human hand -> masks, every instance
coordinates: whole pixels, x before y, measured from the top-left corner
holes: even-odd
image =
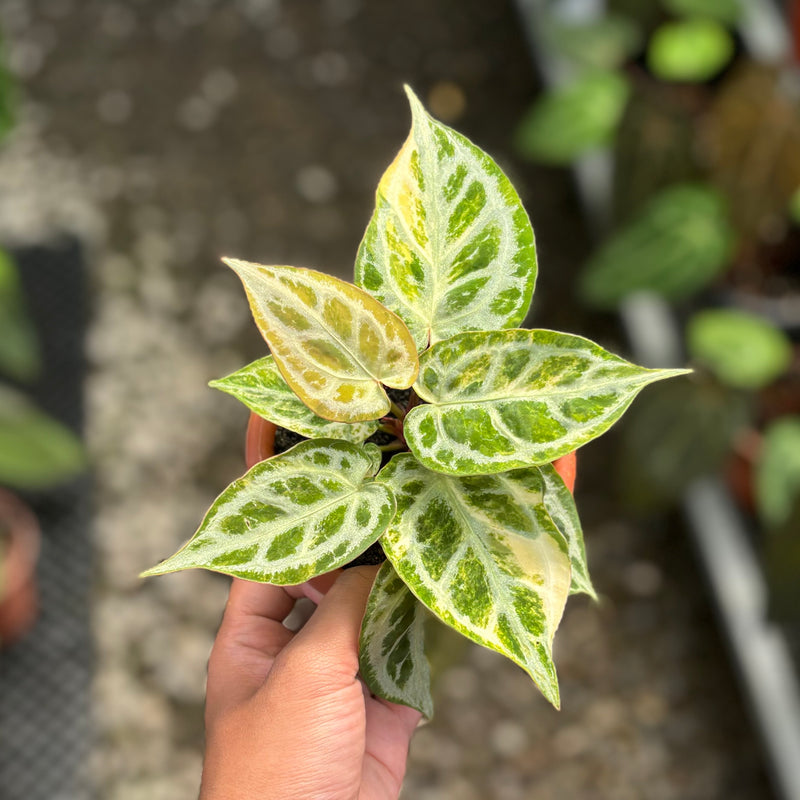
[[[206,752],[200,800],[396,800],[401,789],[410,738],[420,719],[418,711],[373,697],[357,676],[359,627],[377,568],[359,567],[316,580],[313,587],[279,587],[234,579],[223,621],[209,661],[206,713]],[[319,600],[318,608],[300,631],[294,634],[282,624],[302,593]]]

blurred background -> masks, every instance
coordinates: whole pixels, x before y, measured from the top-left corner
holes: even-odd
[[[226,578],[198,571],[142,581],[136,576],[189,538],[213,498],[242,471],[246,409],[205,385],[265,353],[240,286],[219,256],[316,268],[349,279],[380,176],[404,140],[411,120],[401,85],[409,82],[434,116],[455,127],[496,158],[523,198],[536,231],[540,274],[529,324],[576,332],[630,357],[630,304],[656,295],[672,305],[680,341],[694,329],[687,355],[699,373],[680,398],[653,389],[641,415],[580,452],[577,495],[598,602],[572,597],[555,642],[563,710],[551,709],[522,671],[499,656],[442,633],[436,656],[436,718],[413,740],[404,796],[415,800],[700,799],[752,800],[777,797],[736,664],[715,615],[715,598],[679,509],[689,481],[730,470],[735,455],[745,461],[739,513],[775,587],[764,619],[791,636],[797,625],[799,443],[797,329],[800,94],[785,47],[754,59],[737,2],[596,3],[429,0],[0,0],[0,373],[0,480],[31,506],[42,528],[38,621],[21,638],[9,627],[0,656],[0,799],[188,800],[198,795],[205,667],[227,592]],[[732,309],[742,317],[692,321],[702,312]],[[789,42],[791,9],[781,8],[780,27]],[[7,533],[0,560],[12,561]]]

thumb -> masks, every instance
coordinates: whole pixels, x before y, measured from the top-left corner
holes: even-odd
[[[292,660],[302,660],[311,659],[322,674],[335,672],[344,673],[352,679],[358,671],[358,646],[361,624],[368,599],[378,568],[373,566],[361,566],[345,570],[322,599],[318,607],[304,627],[299,631],[281,655],[281,659]]]

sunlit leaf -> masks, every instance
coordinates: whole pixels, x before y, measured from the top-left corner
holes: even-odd
[[[707,365],[718,378],[729,386],[746,389],[759,389],[770,383],[787,369],[792,359],[792,345],[787,335],[764,319],[751,313],[730,309],[712,309],[697,313],[689,321],[687,328],[687,346],[691,356]]]
[[[587,264],[581,277],[580,288],[583,298],[592,305],[603,308],[613,308],[634,292],[645,290],[654,292],[668,299],[679,299],[690,295],[710,282],[727,266],[734,239],[734,232],[727,218],[722,198],[712,189],[699,185],[686,184],[671,187],[661,192],[647,204],[639,216],[605,242]]]
[[[395,504],[390,491],[383,485],[371,481],[380,464],[380,450],[373,444],[358,445],[330,438],[302,442],[283,454],[259,463],[227,488],[212,505],[195,536],[178,553],[143,574],[147,576],[200,567],[255,581],[284,585],[300,583],[347,563],[379,538],[394,514]]]
[[[377,430],[378,422],[341,423],[330,421],[317,416],[302,402],[287,384],[270,355],[254,362],[223,378],[211,381],[209,385],[235,397],[255,413],[279,426],[308,438],[334,438],[358,443],[362,442]]]
[[[35,330],[26,312],[24,300],[16,266],[10,257],[0,249],[0,374],[25,382],[37,376],[41,368],[41,358]]]
[[[8,388],[0,387],[0,483],[19,489],[43,489],[74,477],[86,468],[86,457],[81,443],[72,431],[40,410],[19,393]]]
[[[354,422],[377,419],[389,412],[390,402],[381,384],[400,389],[409,387],[417,375],[418,364],[415,344],[402,320],[361,289],[331,276],[311,270],[282,266],[264,266],[234,259],[223,259],[243,281],[256,324],[269,346],[278,368],[294,392],[316,415],[333,421]]]
[[[544,483],[539,469],[518,470],[497,475],[458,478],[431,472],[420,465],[410,453],[395,456],[379,475],[397,497],[397,515],[381,540],[384,551],[405,583],[434,614],[472,640],[506,655],[529,673],[551,704],[559,706],[559,690],[550,649],[570,589],[570,567],[566,543],[550,517],[544,503]]]
[[[563,23],[557,20],[548,26],[547,35],[559,53],[582,66],[603,69],[612,69],[621,65],[634,54],[641,43],[641,32],[636,24],[629,18],[611,13],[605,13],[601,18],[584,23]]]
[[[692,18],[676,22],[665,23],[658,28],[651,37],[647,53],[647,64],[655,76],[663,80],[687,82],[703,82],[713,77],[731,60],[735,48],[733,38],[727,29],[712,19]]]
[[[602,434],[615,422],[645,385],[671,376],[683,374],[686,370],[649,370],[627,362],[582,337],[545,330],[510,330],[493,332],[468,332],[436,345],[420,357],[420,376],[414,390],[427,404],[414,407],[405,419],[404,435],[411,450],[423,464],[433,470],[462,475],[501,472],[518,467],[549,463]]]
[[[781,418],[770,424],[764,433],[763,447],[756,471],[756,497],[760,515],[769,526],[777,528],[787,522],[795,505],[800,501],[800,416],[793,415]]]
[[[359,652],[360,675],[373,693],[387,700],[417,709],[429,719],[433,716],[433,704],[430,687],[430,671],[424,649],[424,619],[426,611],[397,574],[389,561],[382,565],[375,580],[367,605],[361,629]]]
[[[375,210],[360,247],[356,263],[356,282],[405,320],[419,349],[464,330],[514,327],[522,322],[530,305],[537,269],[533,231],[525,211],[510,182],[490,157],[458,133],[431,118],[409,88],[407,92],[414,117],[410,135],[378,186]]]
[[[571,593],[585,593],[597,600],[597,596],[589,575],[582,528],[573,496],[558,473],[551,465],[547,464],[539,467],[544,483],[544,505],[552,520],[568,544],[568,553],[571,565]]]
[[[611,142],[628,100],[630,89],[625,77],[615,72],[598,71],[586,74],[574,82],[543,95],[531,108],[521,122],[515,134],[515,145],[522,156],[537,161],[554,164],[569,164],[586,151],[608,146]]]
[[[663,6],[675,15],[693,17],[704,17],[734,26],[740,19],[742,10],[741,0],[661,0]]]

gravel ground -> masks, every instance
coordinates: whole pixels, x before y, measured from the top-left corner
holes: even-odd
[[[226,594],[225,579],[198,571],[142,582],[135,577],[190,535],[211,499],[242,470],[243,408],[204,384],[264,352],[237,282],[218,262],[219,254],[320,268],[347,277],[371,209],[376,181],[407,134],[408,114],[400,85],[409,81],[433,110],[497,156],[520,189],[538,232],[541,273],[535,323],[610,338],[569,304],[569,276],[587,247],[567,177],[521,164],[508,151],[509,133],[535,91],[517,20],[506,2],[408,0],[402,5],[381,0],[141,0],[124,3],[105,0],[0,0],[0,22],[9,41],[9,58],[25,92],[20,128],[0,154],[0,235],[5,242],[34,241],[66,229],[81,236],[91,261],[93,318],[89,336],[88,437],[96,472],[95,720],[97,740],[93,771],[101,796],[110,800],[187,800],[197,795],[205,664]],[[606,477],[614,451],[606,442],[586,449],[578,492],[600,604],[572,598],[556,641],[564,710],[551,710],[519,669],[442,631],[437,649],[437,717],[415,738],[404,796],[415,800],[530,799],[762,800],[771,794],[685,537],[677,520],[634,523],[622,518]]]

